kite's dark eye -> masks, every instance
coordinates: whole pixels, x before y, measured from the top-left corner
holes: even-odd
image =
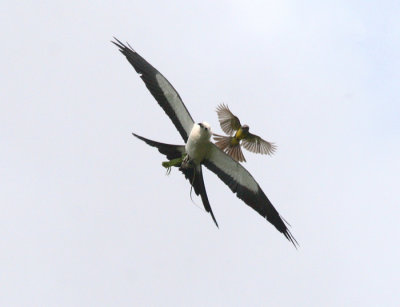
[[[204,125],[202,123],[198,123],[198,125],[202,128],[204,128]]]

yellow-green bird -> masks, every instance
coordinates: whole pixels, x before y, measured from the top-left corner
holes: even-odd
[[[256,135],[249,132],[249,125],[241,125],[239,118],[233,114],[225,104],[220,104],[216,110],[221,128],[229,136],[224,136],[216,134],[213,134],[217,146],[237,161],[242,162],[247,162],[241,150],[241,143],[243,147],[252,152],[256,153],[272,155],[276,150],[277,146],[273,143],[267,141]]]

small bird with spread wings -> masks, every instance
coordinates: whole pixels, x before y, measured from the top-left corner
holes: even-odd
[[[272,155],[276,150],[276,144],[267,141],[256,135],[249,132],[249,125],[241,125],[239,118],[235,116],[225,104],[220,104],[216,109],[221,128],[229,136],[225,136],[214,134],[215,145],[225,152],[238,162],[247,162],[241,150],[241,142],[243,147],[252,152],[256,153]]]

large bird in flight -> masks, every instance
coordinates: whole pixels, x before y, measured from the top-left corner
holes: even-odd
[[[225,136],[214,134],[215,144],[237,161],[242,162],[247,162],[241,150],[241,143],[243,147],[252,152],[256,153],[272,155],[276,149],[276,145],[263,139],[257,135],[250,133],[248,125],[242,125],[238,117],[231,112],[227,105],[221,103],[216,109],[221,128],[229,136]]]
[[[216,174],[239,198],[265,218],[297,248],[298,243],[289,230],[284,220],[279,214],[250,173],[241,165],[221,150],[210,141],[212,134],[210,126],[206,123],[195,123],[178,93],[164,76],[128,45],[128,46],[116,39],[111,43],[115,44],[140,76],[152,95],[170,118],[184,140],[185,145],[171,145],[150,140],[135,134],[135,136],[149,145],[158,149],[160,153],[164,154],[169,161],[162,164],[169,167],[176,166],[190,182],[196,194],[200,196],[206,211],[210,213],[216,225],[218,225],[211,208],[207,195],[203,179],[202,170],[202,164]]]

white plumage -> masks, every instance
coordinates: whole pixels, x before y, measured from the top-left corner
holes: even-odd
[[[211,127],[208,123],[204,122],[199,124],[194,124],[192,129],[189,135],[189,137],[185,146],[186,153],[187,153],[191,161],[198,165],[203,161],[210,149],[211,144],[210,139],[212,135]]]

